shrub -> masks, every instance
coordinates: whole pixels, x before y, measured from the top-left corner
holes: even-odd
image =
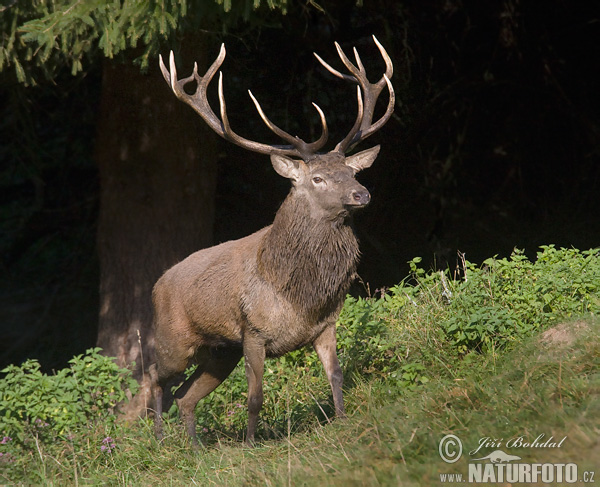
[[[31,449],[38,442],[54,443],[58,440],[70,440],[75,433],[95,423],[114,421],[114,407],[126,399],[125,389],[130,388],[134,392],[138,385],[131,377],[131,372],[118,366],[111,357],[100,355],[101,348],[93,348],[69,361],[70,366],[51,375],[43,373],[39,363],[32,359],[25,361],[21,366],[11,365],[2,370],[5,375],[0,381],[0,434],[4,442],[0,446],[0,453],[6,453],[17,448]]]
[[[541,247],[534,262],[530,262],[522,251],[515,250],[509,259],[487,259],[479,269],[467,261],[463,280],[453,282],[453,295],[449,307],[449,316],[440,323],[447,335],[460,352],[472,350],[484,351],[504,346],[558,320],[591,313],[596,314],[600,311],[600,250],[580,251],[576,249],[557,249],[553,245]]]
[[[418,257],[409,262],[411,275],[379,298],[347,298],[338,322],[338,345],[341,362],[346,370],[366,374],[381,374],[399,378],[401,383],[410,387],[427,381],[427,377],[421,374],[423,362],[439,361],[442,356],[447,363],[455,356],[474,351],[485,352],[500,349],[531,335],[534,331],[566,318],[600,313],[600,250],[558,249],[551,245],[541,247],[534,262],[530,261],[521,250],[516,249],[509,258],[489,258],[480,267],[464,259],[459,273],[453,274],[449,271],[425,271],[420,265],[421,261]]]

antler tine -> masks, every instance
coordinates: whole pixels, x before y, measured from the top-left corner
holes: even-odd
[[[356,82],[356,79],[352,76],[344,74],[332,67],[325,61],[316,53],[313,53],[314,55],[317,59],[329,72],[335,76],[352,82]]]
[[[318,105],[312,103],[318,112],[320,117],[322,128],[322,132],[320,138],[316,141],[309,143],[305,142],[297,136],[293,136],[272,123],[265,114],[260,104],[250,90],[248,90],[249,95],[254,103],[261,118],[267,127],[277,135],[297,148],[304,156],[308,157],[320,149],[326,142],[328,138],[328,129],[325,117],[323,112]]]
[[[226,138],[238,144],[242,140],[238,141],[237,136],[233,131],[230,126],[226,110],[226,106],[223,89],[223,76],[222,72],[219,72],[218,92],[220,113],[224,133]]]
[[[360,86],[357,86],[357,101],[358,107],[356,120],[352,128],[346,137],[340,142],[336,146],[335,150],[342,152],[346,152],[344,151],[351,146],[352,140],[356,134],[359,130],[363,117],[364,111],[364,107],[363,103],[361,90]]]
[[[322,110],[317,104],[313,102],[312,104],[318,112],[320,117],[322,128],[322,132],[320,138],[316,141],[307,145],[310,146],[311,151],[315,152],[321,148],[328,140],[328,129],[325,116]]]
[[[159,66],[161,70],[163,76],[168,85],[171,86],[171,77],[169,71],[166,67],[165,65],[161,54],[159,54]]]
[[[385,75],[390,80],[393,75],[393,64],[391,59],[387,52],[383,46],[373,34],[373,39],[379,50],[383,58],[386,65],[386,70]]]
[[[355,58],[358,68],[360,72],[364,72],[365,70],[356,47],[353,47],[353,50]]]
[[[308,144],[297,137],[291,136],[271,123],[262,113],[261,117],[273,131],[291,145],[270,145],[249,140],[235,133],[232,129],[228,119],[223,89],[223,77],[221,72],[219,78],[219,102],[221,119],[216,115],[210,106],[207,97],[207,89],[212,79],[224,61],[226,54],[225,45],[222,44],[218,57],[209,68],[203,77],[198,74],[197,62],[195,63],[193,73],[189,77],[178,80],[173,51],[170,52],[168,70],[161,56],[159,56],[159,64],[163,77],[174,93],[179,99],[192,107],[218,135],[242,147],[252,151],[267,154],[275,153],[310,158],[318,149],[324,145],[327,139],[327,128],[322,110],[318,109],[323,127],[323,132],[319,140]],[[194,80],[197,85],[195,93],[191,96],[184,90],[184,86]],[[259,108],[259,114],[263,111]]]
[[[395,93],[390,80],[385,73],[382,78],[387,85],[389,93],[389,99],[385,114],[376,122],[371,124],[373,113],[370,114],[368,125],[363,130],[361,123],[361,129],[359,132],[359,138],[351,143],[352,146],[365,139],[381,128],[389,119],[394,111],[395,101]]]
[[[357,119],[349,133],[336,147],[340,152],[345,152],[381,128],[390,119],[395,103],[395,94],[390,79],[393,74],[393,64],[387,52],[375,36],[372,37],[382,56],[386,65],[386,71],[380,80],[375,83],[370,83],[366,75],[366,71],[356,48],[353,49],[357,67],[352,63],[337,42],[335,44],[339,57],[351,75],[343,74],[333,68],[315,54],[320,63],[335,76],[358,84],[364,94],[364,101],[360,98]],[[385,113],[376,123],[372,123],[376,101],[385,86],[387,86],[390,94],[388,105]]]
[[[194,74],[193,74],[187,78],[177,81],[177,74],[175,65],[174,60],[174,54],[171,49],[169,58],[170,70],[166,68],[161,55],[159,55],[159,65],[164,78],[167,83],[179,98],[178,94],[182,86],[191,81],[195,78]]]

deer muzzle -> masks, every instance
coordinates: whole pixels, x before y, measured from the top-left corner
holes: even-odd
[[[348,206],[357,207],[355,208],[363,207],[369,204],[371,197],[369,192],[366,188],[362,187],[360,189],[352,190],[350,197],[350,201]]]

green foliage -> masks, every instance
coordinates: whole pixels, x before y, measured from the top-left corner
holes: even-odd
[[[340,360],[346,370],[361,374],[371,373],[377,371],[384,373],[389,371],[389,359],[392,355],[393,344],[388,340],[388,325],[384,319],[387,313],[387,306],[389,302],[389,296],[383,295],[381,299],[347,297],[344,307],[338,320],[338,344]]]
[[[70,366],[50,375],[41,372],[39,362],[29,359],[20,366],[10,365],[1,371],[5,375],[0,381],[0,435],[11,440],[5,441],[6,447],[28,449],[38,442],[52,443],[58,439],[69,440],[76,434],[98,422],[109,423],[114,422],[116,405],[126,399],[126,389],[136,392],[137,384],[132,378],[129,370],[120,368],[111,357],[100,355],[101,348],[94,348],[69,360]]]
[[[413,388],[428,381],[427,366],[438,366],[441,349],[450,364],[471,352],[495,353],[558,321],[574,317],[600,313],[600,250],[580,250],[542,246],[533,263],[521,251],[516,249],[509,258],[489,258],[479,267],[465,260],[459,273],[451,277],[449,271],[426,271],[419,266],[421,259],[416,258],[409,262],[411,276],[377,299],[348,297],[338,322],[338,347],[341,362],[346,372],[353,372],[363,377],[371,375],[395,379],[399,388]]]
[[[579,428],[584,415],[587,427],[597,424],[598,358],[598,327],[591,318],[570,330],[566,323],[561,330],[570,352],[547,349],[527,337],[559,320],[597,314],[600,310],[600,252],[543,246],[532,263],[518,250],[508,259],[487,259],[481,268],[465,260],[458,275],[421,269],[419,258],[410,261],[411,276],[377,298],[347,298],[338,323],[338,351],[346,377],[345,396],[351,424],[320,427],[332,417],[329,386],[315,352],[304,348],[265,364],[264,388],[265,396],[259,439],[290,438],[250,453],[240,453],[239,443],[214,455],[208,449],[199,457],[192,453],[174,407],[166,416],[165,438],[160,447],[153,437],[151,420],[140,421],[133,427],[113,423],[112,408],[125,397],[123,388],[131,385],[131,377],[95,349],[73,359],[70,367],[50,376],[41,373],[36,361],[7,368],[0,384],[0,481],[42,482],[50,475],[59,475],[72,482],[80,470],[89,472],[84,481],[129,485],[142,478],[153,485],[181,482],[186,474],[204,484],[264,484],[270,473],[257,474],[254,460],[246,462],[244,455],[259,456],[273,450],[270,468],[291,476],[291,471],[280,471],[281,444],[288,446],[286,455],[303,465],[314,452],[323,466],[324,458],[336,458],[356,474],[363,465],[376,466],[380,458],[388,458],[380,474],[394,477],[406,473],[390,466],[405,463],[418,479],[424,459],[439,461],[436,442],[448,431],[457,429],[475,445],[481,436],[518,434],[511,425],[524,424],[533,431],[547,433],[564,430],[570,421]],[[241,363],[224,384],[199,403],[196,412],[199,432],[205,444],[227,446],[227,437],[239,442],[247,424],[245,375]],[[561,409],[563,416],[548,424],[549,412]],[[247,479],[246,468],[254,475],[255,481]],[[298,465],[294,475],[304,478]],[[320,473],[313,485],[322,485]],[[319,469],[310,469],[311,478]]]
[[[495,349],[524,336],[528,336],[535,330],[558,320],[600,311],[600,263],[598,250],[581,251],[574,249],[557,249],[551,245],[542,247],[535,262],[530,262],[522,251],[515,250],[509,259],[487,259],[480,270],[466,262],[464,279],[452,282],[454,298],[450,300],[448,317],[440,324],[460,352]]]
[[[363,382],[346,391],[350,416],[346,421],[312,426],[285,439],[265,442],[257,448],[250,449],[221,437],[218,446],[193,451],[182,428],[174,429],[160,445],[153,439],[152,420],[142,420],[134,425],[92,429],[86,432],[86,442],[73,448],[68,444],[50,451],[44,445],[17,468],[18,459],[3,461],[0,455],[0,484],[128,485],[282,486],[287,485],[323,486],[360,485],[435,485],[441,473],[465,473],[469,459],[468,451],[478,445],[481,437],[514,438],[522,435],[525,441],[533,441],[540,433],[566,439],[560,449],[538,449],[526,452],[525,461],[564,463],[575,458],[581,471],[597,468],[597,426],[600,419],[600,323],[589,320],[565,323],[551,330],[563,338],[552,342],[546,334],[525,340],[515,349],[498,355],[478,354],[455,368],[456,377],[449,380],[445,375],[443,366],[428,367],[431,380],[416,390],[399,390],[392,394],[393,382],[391,378]],[[463,457],[456,464],[447,464],[440,459],[438,446],[441,438],[448,433],[456,434],[464,444]],[[11,441],[1,438],[1,452]],[[481,454],[488,454],[494,448],[486,448]]]
[[[394,287],[380,299],[356,300],[349,298],[340,318],[340,347],[348,351],[352,361],[363,359],[367,362],[373,360],[378,370],[386,372],[392,367],[386,358],[404,353],[409,347],[400,334],[408,322],[414,320],[435,320],[435,340],[443,338],[450,341],[455,352],[465,354],[472,351],[485,352],[503,348],[558,320],[600,312],[600,251],[596,249],[582,251],[543,245],[533,263],[517,248],[509,258],[491,258],[486,260],[481,267],[464,260],[459,274],[451,276],[449,271],[427,272],[419,266],[421,259],[416,258],[409,262],[411,277]],[[364,335],[357,340],[350,329],[363,330]]]
[[[156,57],[159,47],[176,34],[183,35],[186,31],[195,32],[212,24],[222,30],[227,21],[234,23],[241,18],[248,19],[252,11],[261,7],[261,0],[247,0],[233,4],[230,0],[130,0],[116,1],[96,0],[60,0],[49,2],[26,0],[11,3],[0,10],[0,25],[2,29],[0,39],[0,71],[12,66],[18,82],[35,85],[37,74],[30,68],[34,66],[49,78],[53,78],[60,67],[68,65],[73,75],[83,70],[86,58],[95,55],[99,50],[105,57],[112,58],[127,48],[140,48],[141,54],[136,60],[144,70],[150,61]],[[268,9],[278,9],[285,14],[287,10],[287,0],[266,0]]]

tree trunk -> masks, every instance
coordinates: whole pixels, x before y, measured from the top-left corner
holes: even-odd
[[[194,251],[211,244],[214,213],[214,198],[216,182],[216,153],[215,136],[192,110],[177,100],[164,81],[156,66],[145,76],[131,62],[122,64],[106,59],[103,71],[103,86],[100,105],[95,154],[99,166],[101,191],[98,231],[98,246],[100,265],[100,311],[97,343],[107,355],[115,356],[119,364],[124,366],[136,362],[134,373],[139,381],[152,361],[153,351],[151,292],[155,282],[165,270]],[[195,57],[203,67],[202,51],[195,41]],[[191,69],[193,63],[186,59],[184,64]]]

